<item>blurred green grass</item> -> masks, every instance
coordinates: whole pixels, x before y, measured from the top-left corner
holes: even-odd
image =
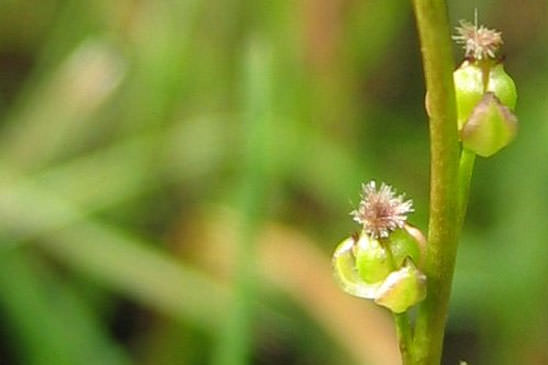
[[[388,182],[412,197],[417,208],[411,222],[424,228],[428,218],[428,146],[420,61],[410,4],[398,1],[353,1],[305,0],[297,2],[198,1],[6,0],[0,6],[0,323],[0,364],[285,364],[398,363],[387,314],[339,293],[329,275],[329,256],[336,243],[356,229],[348,215],[358,198],[360,182],[374,178]],[[539,1],[524,2],[517,10],[513,2],[450,1],[451,19],[471,18],[476,6],[484,23],[504,31],[506,67],[518,84],[520,133],[515,143],[494,158],[477,163],[469,212],[458,259],[444,363],[466,360],[471,364],[548,364],[548,318],[544,294],[548,288],[546,229],[548,166],[548,111],[542,97],[548,89],[547,3]],[[233,219],[220,218],[227,208]]]

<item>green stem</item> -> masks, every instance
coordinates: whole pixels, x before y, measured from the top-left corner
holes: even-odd
[[[412,344],[413,336],[409,317],[407,312],[402,313],[393,313],[393,317],[396,325],[396,331],[400,353],[401,355],[402,365],[410,365],[413,363],[412,348]],[[382,242],[388,254],[389,261],[393,270],[398,270],[389,242],[382,240]]]
[[[413,0],[414,9],[420,38],[423,63],[429,102],[431,155],[431,181],[428,243],[424,271],[428,278],[427,296],[418,309],[413,347],[414,364],[439,364],[441,359],[442,346],[452,279],[455,262],[458,238],[459,197],[458,192],[458,164],[459,152],[454,87],[452,74],[454,67],[446,2],[442,0]]]
[[[400,351],[402,360],[402,365],[409,365],[413,363],[412,346],[412,332],[409,319],[408,313],[406,312],[400,314],[394,313],[393,315],[395,322],[398,341]]]
[[[463,224],[468,204],[471,181],[474,166],[475,162],[476,154],[466,149],[462,149],[459,165],[459,212],[458,223],[459,229],[462,229]]]

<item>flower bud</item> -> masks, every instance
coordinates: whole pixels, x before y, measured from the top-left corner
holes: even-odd
[[[426,276],[418,270],[410,259],[407,259],[404,266],[400,269],[391,273],[384,281],[380,288],[377,290],[375,302],[380,305],[386,307],[395,313],[402,313],[406,311],[412,306],[423,300],[426,296]]]
[[[517,119],[508,107],[504,106],[501,102],[492,92],[487,92],[475,108],[462,129],[461,136],[463,143],[463,147],[483,157],[489,157],[510,143],[517,133]]]
[[[357,210],[350,212],[354,219],[363,226],[361,234],[350,237],[344,240],[337,246],[332,259],[335,276],[344,291],[359,298],[372,299],[396,312],[405,310],[425,296],[424,275],[416,269],[413,260],[420,262],[426,240],[420,231],[406,223],[408,213],[413,211],[411,200],[404,200],[404,195],[396,195],[392,188],[383,183],[378,190],[374,181],[373,181],[363,185],[362,199]]]
[[[356,248],[356,263],[358,272],[362,280],[367,283],[375,283],[385,279],[393,269],[389,254],[384,246],[377,240],[372,238],[366,234],[362,234],[357,243]]]
[[[455,86],[458,122],[458,129],[461,130],[468,120],[477,104],[481,101],[486,92],[491,92],[499,99],[502,105],[514,110],[517,99],[517,93],[515,84],[511,77],[506,73],[502,64],[496,64],[492,61],[474,62],[465,61],[453,74]]]

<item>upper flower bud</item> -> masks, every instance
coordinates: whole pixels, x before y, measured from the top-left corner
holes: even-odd
[[[453,37],[457,42],[464,45],[466,59],[453,74],[455,87],[458,127],[464,147],[483,157],[487,157],[492,155],[512,141],[517,131],[517,119],[513,113],[516,104],[517,94],[515,85],[511,77],[505,71],[501,62],[495,59],[496,52],[503,42],[501,32],[480,26],[461,21],[461,26],[457,28],[458,35]]]
[[[506,73],[502,64],[497,64],[493,61],[483,62],[478,66],[478,62],[473,62],[465,61],[461,65],[453,74],[457,107],[458,125],[460,131],[476,106],[481,100],[486,92],[491,92],[499,99],[501,103],[513,111],[515,107],[517,99],[517,93],[515,84],[511,77]]]

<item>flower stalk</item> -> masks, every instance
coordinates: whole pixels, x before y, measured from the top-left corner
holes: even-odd
[[[389,186],[383,183],[378,190],[374,181],[363,185],[362,198],[357,210],[350,212],[355,221],[362,225],[362,232],[343,241],[337,248],[333,257],[334,271],[344,291],[359,297],[373,300],[393,313],[403,365],[435,365],[441,362],[444,333],[459,238],[468,204],[471,181],[476,156],[489,157],[508,145],[516,135],[518,122],[513,113],[517,98],[516,86],[495,55],[503,41],[501,32],[481,26],[461,21],[454,39],[465,49],[465,61],[454,71],[449,23],[445,0],[413,0],[419,34],[426,86],[426,107],[429,120],[431,158],[430,167],[430,212],[427,240],[419,230],[407,224],[407,215],[413,211],[412,202],[399,195]],[[418,308],[415,323],[411,323],[407,310],[418,303]]]
[[[414,332],[413,349],[414,364],[440,364],[443,339],[452,279],[454,269],[458,238],[458,185],[459,145],[457,129],[457,118],[453,76],[454,66],[446,2],[442,0],[414,0],[413,3],[420,40],[426,85],[428,94],[431,160],[430,167],[430,211],[427,252],[423,269],[428,278],[426,299],[420,304]]]
[[[503,42],[501,32],[477,25],[477,13],[475,24],[462,21],[457,29],[457,35],[453,37],[465,50],[465,62],[453,73],[450,37],[446,5],[444,0],[414,0],[414,6],[419,32],[427,90],[427,103],[430,120],[431,170],[430,218],[427,250],[424,270],[428,279],[428,297],[419,307],[412,346],[413,364],[440,364],[444,331],[458,242],[468,204],[471,179],[476,156],[489,157],[508,145],[516,135],[517,119],[513,113],[517,97],[514,81],[505,72],[501,63],[496,57],[496,53]]]

